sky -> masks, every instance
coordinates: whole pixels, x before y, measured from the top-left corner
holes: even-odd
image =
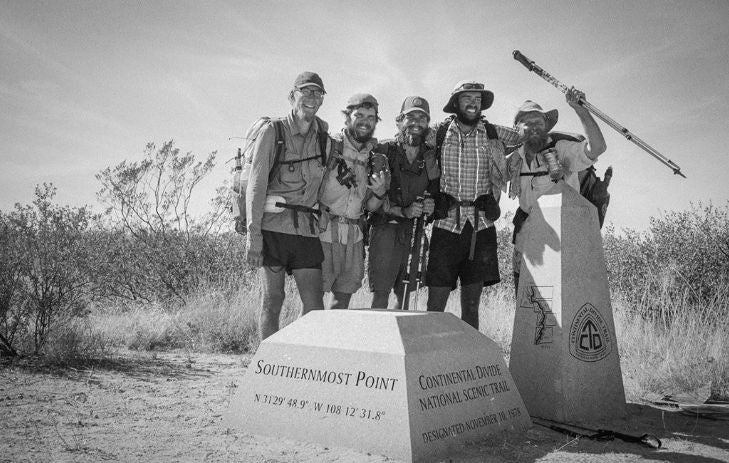
[[[145,144],[175,140],[175,146],[202,159],[216,150],[217,166],[197,190],[192,212],[202,214],[216,187],[229,177],[230,160],[245,130],[260,116],[282,116],[290,110],[287,96],[296,74],[307,69],[320,74],[328,91],[318,115],[329,122],[332,134],[343,126],[341,111],[349,95],[366,91],[379,99],[381,120],[375,135],[385,139],[394,135],[394,120],[406,95],[420,95],[430,102],[433,121],[446,118],[441,110],[457,80],[479,80],[495,93],[494,105],[484,113],[492,123],[511,126],[517,109],[527,98],[538,102],[546,109],[559,109],[558,131],[583,132],[582,126],[561,92],[514,60],[511,53],[517,49],[561,82],[585,91],[589,102],[680,166],[687,179],[681,178],[601,121],[608,148],[596,165],[600,176],[609,164],[614,168],[607,221],[619,229],[646,230],[651,217],[709,202],[723,207],[729,200],[729,159],[724,138],[729,125],[729,0],[496,1],[210,1],[68,1],[0,0],[0,210],[7,212],[17,203],[31,203],[35,185],[51,181],[58,189],[57,202],[77,206],[87,204],[98,209],[96,173],[123,160],[142,160]],[[515,211],[517,202],[501,198],[502,211]]]

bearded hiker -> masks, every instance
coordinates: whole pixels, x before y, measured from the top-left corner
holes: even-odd
[[[540,105],[532,101],[528,100],[519,108],[514,120],[515,126],[521,125],[527,137],[523,145],[512,154],[508,164],[511,177],[509,197],[518,197],[519,206],[514,218],[514,250],[513,257],[514,283],[517,293],[520,274],[521,253],[518,249],[523,239],[521,228],[537,199],[554,185],[553,181],[563,179],[565,183],[579,192],[581,187],[577,173],[591,166],[606,149],[606,144],[600,128],[588,110],[580,104],[580,100],[586,101],[584,93],[573,87],[566,92],[566,102],[574,109],[582,124],[587,139],[582,140],[562,134],[550,132],[558,121],[558,110],[543,111]]]
[[[319,202],[322,213],[320,239],[324,254],[323,271],[323,291],[333,293],[330,309],[347,309],[352,295],[361,287],[364,274],[364,239],[365,211],[379,208],[387,192],[389,177],[386,160],[376,162],[371,152],[378,142],[373,136],[379,118],[377,101],[371,94],[361,93],[350,96],[343,111],[345,118],[345,127],[340,134],[334,137],[326,175],[322,184]]]
[[[426,283],[429,288],[428,311],[443,311],[451,291],[455,289],[460,279],[462,319],[478,330],[479,324],[479,305],[483,287],[500,282],[498,265],[496,233],[494,225],[500,214],[498,200],[507,183],[505,150],[507,145],[517,145],[520,141],[521,135],[516,129],[492,124],[482,118],[482,112],[492,106],[494,93],[486,89],[483,83],[472,81],[461,81],[455,86],[443,111],[454,115],[438,126],[435,135],[436,154],[441,170],[439,189],[434,195],[436,201],[435,216],[426,275]]]
[[[418,96],[410,96],[405,99],[396,120],[398,132],[394,140],[379,145],[375,151],[384,153],[387,157],[391,175],[391,180],[387,199],[380,209],[371,214],[369,220],[371,225],[368,264],[368,276],[370,289],[373,293],[371,308],[387,308],[390,293],[394,288],[397,301],[397,309],[403,308],[403,282],[408,271],[408,258],[413,237],[413,222],[418,216],[432,214],[434,209],[434,199],[424,197],[429,182],[437,181],[439,174],[435,159],[434,150],[427,148],[425,142],[429,133],[430,114],[428,101]],[[408,285],[407,292],[414,285]]]

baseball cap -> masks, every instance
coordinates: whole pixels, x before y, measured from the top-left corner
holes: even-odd
[[[326,92],[321,77],[316,73],[310,71],[306,71],[299,74],[296,78],[294,82],[293,87],[297,89],[309,86],[315,86],[321,89],[325,94]]]
[[[404,101],[402,105],[400,113],[404,115],[416,111],[420,111],[424,113],[430,118],[429,108],[429,104],[426,99],[418,96],[408,96]]]
[[[363,105],[368,104],[372,105],[378,111],[378,103],[374,96],[370,94],[364,93],[358,93],[353,95],[347,100],[346,107],[354,107]]]

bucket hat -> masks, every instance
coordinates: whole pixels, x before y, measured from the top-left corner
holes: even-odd
[[[488,109],[492,105],[494,97],[493,92],[486,90],[484,84],[479,82],[473,81],[463,80],[458,82],[452,91],[448,102],[443,109],[444,112],[449,113],[456,113],[458,108],[458,95],[465,92],[480,92],[482,97],[480,110],[482,111]]]
[[[540,105],[530,100],[526,100],[518,110],[514,119],[514,125],[516,125],[522,116],[528,113],[534,112],[542,114],[544,116],[546,123],[546,131],[549,132],[556,124],[558,120],[558,110],[554,109],[549,111],[544,111]]]

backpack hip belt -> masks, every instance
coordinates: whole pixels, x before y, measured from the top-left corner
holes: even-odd
[[[329,218],[331,226],[331,230],[332,242],[339,242],[339,228],[340,224],[347,225],[347,244],[353,244],[354,238],[354,231],[355,227],[359,228],[361,232],[363,229],[363,222],[362,217],[354,219],[330,214]]]
[[[294,228],[298,230],[299,228],[299,213],[305,213],[313,215],[310,219],[309,224],[312,235],[317,235],[316,229],[314,221],[314,216],[317,216],[321,214],[320,210],[308,206],[283,203],[278,202],[274,204],[278,207],[285,208],[291,210],[293,223],[294,223]]]

